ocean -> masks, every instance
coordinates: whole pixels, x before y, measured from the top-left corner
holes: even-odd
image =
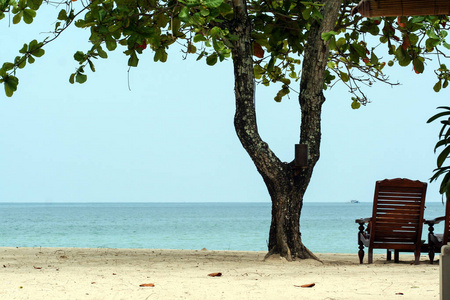
[[[233,250],[252,251],[266,251],[271,217],[271,203],[265,203],[0,203],[0,247],[57,247],[183,249]],[[358,253],[357,238],[358,226],[354,219],[371,216],[372,203],[304,203],[301,219],[301,229],[303,242],[312,251],[318,253]],[[435,218],[444,214],[444,205],[439,202],[426,203],[425,219]],[[443,231],[443,224],[439,224],[434,232]],[[422,239],[425,239],[428,231],[424,226]]]

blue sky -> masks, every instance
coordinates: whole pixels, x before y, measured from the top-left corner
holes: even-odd
[[[269,202],[270,198],[260,176],[236,137],[233,125],[234,107],[233,73],[231,60],[211,67],[193,57],[184,60],[178,49],[171,52],[167,63],[154,63],[152,50],[145,50],[138,67],[128,73],[127,58],[118,51],[109,54],[111,59],[96,62],[97,73],[88,73],[88,81],[82,85],[69,83],[68,78],[77,66],[72,55],[78,50],[86,50],[88,33],[74,28],[46,48],[46,54],[35,63],[18,72],[20,82],[19,89],[11,99],[0,93],[0,202],[196,202],[200,201]],[[351,110],[350,96],[345,86],[338,84],[326,93],[327,100],[323,107],[323,129],[321,155],[304,200],[308,202],[345,202],[351,200],[372,201],[375,180],[399,177],[428,181],[436,164],[433,150],[440,124],[426,124],[426,120],[437,112],[436,107],[448,104],[448,89],[436,94],[432,89],[436,79],[430,67],[425,74],[417,75],[409,68],[393,67],[387,71],[393,81],[400,81],[403,85],[395,87],[379,84],[365,90],[372,102],[358,110]],[[297,97],[293,95],[279,104],[273,100],[277,88],[257,88],[256,101],[260,134],[283,161],[292,161],[294,153],[294,144],[298,143],[300,115]],[[38,17],[32,25],[8,25],[7,18],[0,22],[0,61],[11,61],[25,42],[46,37],[41,33],[52,29],[51,17],[59,11],[51,9]],[[427,201],[441,201],[437,183],[431,183],[428,190]]]

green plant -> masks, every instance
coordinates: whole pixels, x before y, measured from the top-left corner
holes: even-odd
[[[449,157],[450,151],[450,107],[446,106],[442,106],[437,108],[445,110],[437,114],[430,118],[427,122],[428,123],[432,122],[439,119],[442,125],[439,135],[439,140],[436,144],[434,151],[436,152],[437,149],[443,147],[443,149],[438,156],[437,161],[437,167],[434,171],[434,173],[430,180],[431,182],[438,179],[441,175],[445,175],[444,176],[441,183],[439,192],[442,194],[446,193],[448,198],[449,194],[448,194],[450,186],[450,168],[449,161],[447,161],[447,165],[444,164]]]

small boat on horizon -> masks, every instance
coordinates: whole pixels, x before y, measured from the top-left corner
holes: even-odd
[[[350,203],[352,204],[356,204],[360,202],[357,200],[351,200]]]

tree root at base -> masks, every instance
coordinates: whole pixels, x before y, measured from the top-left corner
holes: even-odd
[[[298,254],[297,254],[293,256],[291,253],[290,249],[285,249],[288,251],[280,251],[275,247],[269,250],[267,254],[265,256],[263,260],[265,261],[266,260],[270,257],[274,255],[280,255],[280,257],[284,258],[288,261],[294,261],[298,259],[313,259],[319,262],[323,263],[319,258],[306,247],[302,245],[301,250]]]

